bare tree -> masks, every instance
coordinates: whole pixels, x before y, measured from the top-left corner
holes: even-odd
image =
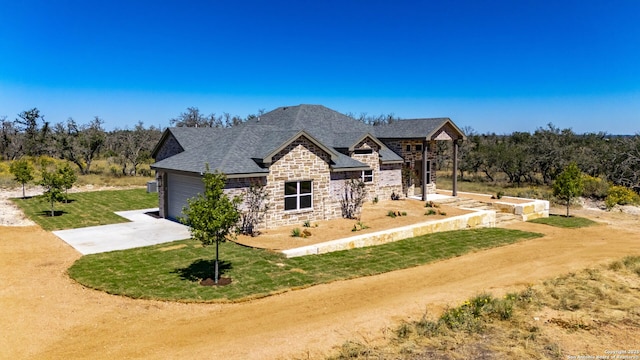
[[[360,215],[361,208],[365,201],[366,195],[366,185],[360,180],[350,179],[345,181],[344,192],[340,200],[343,218],[354,219]]]

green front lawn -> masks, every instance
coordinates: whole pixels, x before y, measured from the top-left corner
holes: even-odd
[[[597,223],[589,219],[578,217],[571,216],[569,217],[558,215],[551,215],[547,218],[541,218],[530,220],[530,222],[549,225],[557,227],[566,228],[577,228],[586,227],[597,224]]]
[[[70,276],[86,286],[115,294],[138,298],[190,301],[240,301],[318,284],[371,275],[417,266],[483,249],[496,247],[542,236],[541,234],[496,228],[436,233],[378,246],[341,251],[327,254],[286,259],[282,254],[244,247],[231,242],[220,244],[220,255],[222,276],[232,278],[232,284],[220,287],[207,287],[199,285],[199,280],[211,277],[215,250],[214,246],[203,248],[198,241],[186,240],[148,247],[83,256],[68,271]]]
[[[49,231],[63,229],[67,229],[126,222],[127,220],[114,214],[115,211],[122,211],[138,209],[153,208],[158,206],[158,193],[147,193],[145,189],[131,189],[129,190],[121,190],[86,192],[69,194],[69,203],[55,203],[55,216],[50,216],[50,204],[41,196],[24,199],[12,199],[23,211],[26,216],[38,224],[44,229]]]

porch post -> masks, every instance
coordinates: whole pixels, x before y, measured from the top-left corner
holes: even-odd
[[[427,168],[428,146],[428,142],[425,140],[423,140],[422,145],[422,169],[421,173],[422,185],[422,201],[426,201],[427,199],[427,181],[426,174]]]
[[[453,196],[457,196],[457,181],[458,159],[458,141],[457,139],[453,141],[453,173],[452,194]]]

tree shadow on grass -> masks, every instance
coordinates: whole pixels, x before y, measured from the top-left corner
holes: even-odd
[[[186,268],[178,268],[171,272],[176,273],[180,275],[183,280],[194,281],[198,281],[209,278],[214,278],[214,268],[215,260],[207,260],[202,259],[195,261]],[[219,275],[221,276],[228,270],[232,269],[232,264],[227,261],[220,260],[218,266],[219,264]]]
[[[43,210],[39,212],[39,216],[46,217],[52,217],[51,214],[51,210]],[[61,216],[64,214],[68,213],[67,212],[62,210],[56,210],[55,209],[53,217]]]

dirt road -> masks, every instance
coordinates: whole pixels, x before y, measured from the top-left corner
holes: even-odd
[[[53,235],[36,227],[0,227],[0,358],[41,359],[129,359],[133,358],[194,359],[265,359],[320,358],[347,340],[373,341],[385,336],[387,327],[395,327],[400,319],[420,317],[426,308],[435,312],[447,305],[455,305],[472,295],[485,290],[498,294],[539,280],[632,254],[640,255],[639,217],[635,215],[584,211],[581,213],[601,222],[598,226],[576,230],[564,230],[542,225],[518,223],[510,227],[544,233],[545,237],[423,266],[376,276],[318,286],[241,304],[187,304],[127,299],[83,288],[68,278],[65,271],[80,255]]]

